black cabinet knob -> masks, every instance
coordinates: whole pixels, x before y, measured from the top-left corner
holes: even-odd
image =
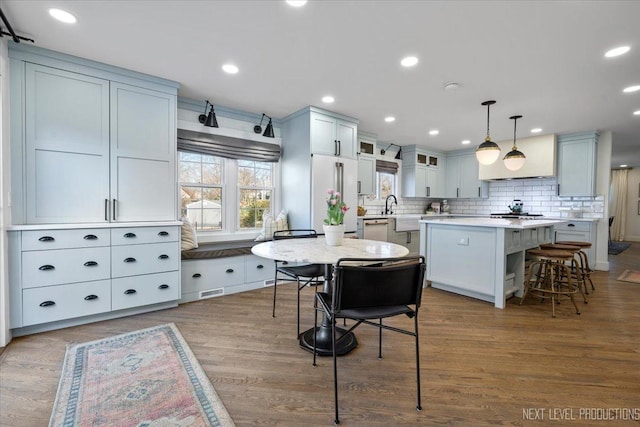
[[[128,289],[123,293],[126,295],[131,295],[136,293],[138,292],[134,289]]]
[[[84,266],[89,267],[93,266],[97,266],[98,264],[97,262],[93,261],[88,261],[84,263]]]
[[[169,285],[165,284],[161,284],[163,285],[159,285],[158,288],[158,289],[165,290],[163,289],[168,289],[169,287]]]
[[[39,304],[40,307],[45,307],[54,306],[55,304],[55,302],[53,301],[47,300],[49,301],[45,301]]]
[[[97,240],[98,238],[98,237],[92,234],[88,234],[83,237],[83,239],[88,240]]]
[[[166,231],[160,231],[158,234],[158,236],[167,236],[170,234]]]
[[[230,268],[226,270],[226,273],[233,273],[234,271],[234,270]]]
[[[131,263],[136,262],[136,259],[132,257],[127,257],[129,258],[125,258],[124,261],[126,263]]]
[[[38,239],[41,242],[46,242],[55,241],[55,238],[50,236],[43,236]]]
[[[56,268],[52,265],[44,265],[39,267],[39,270],[42,271],[54,270]]]
[[[201,274],[200,273],[196,273],[192,275],[192,278],[200,278],[201,276]]]
[[[125,233],[124,236],[126,238],[135,238],[137,237],[135,233],[132,233],[128,232],[130,233]]]
[[[84,298],[84,300],[89,301],[98,299],[98,296],[93,294],[89,295]]]
[[[260,264],[255,267],[258,269],[262,269],[265,267],[261,264]]]
[[[169,256],[165,254],[160,254],[162,255],[158,256],[158,259],[164,260],[169,258]]]

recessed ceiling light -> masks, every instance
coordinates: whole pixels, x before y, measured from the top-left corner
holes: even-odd
[[[464,140],[461,142],[463,145],[467,145],[470,144],[471,141],[469,140]]]
[[[330,96],[325,96],[322,98],[322,102],[327,103],[333,103],[335,101],[334,97]]]
[[[385,117],[384,121],[390,123],[390,122],[394,122],[396,120],[395,117],[391,116],[387,116],[389,117]]]
[[[438,135],[439,133],[439,131],[434,129],[435,130],[430,130],[429,133],[431,135]]]
[[[49,14],[54,18],[62,22],[71,24],[76,22],[77,21],[76,17],[72,14],[66,11],[59,9],[55,8],[51,8],[50,10],[49,8]]]
[[[410,67],[415,66],[418,62],[418,58],[414,56],[410,56],[403,58],[401,61],[401,65],[405,67]]]
[[[294,7],[299,7],[304,6],[307,2],[307,0],[286,0],[286,3]]]
[[[621,164],[620,167],[625,168],[629,166],[626,164]]]
[[[222,67],[223,71],[224,71],[230,74],[234,74],[238,73],[239,70],[238,67],[232,64],[224,64]]]
[[[629,46],[622,46],[610,50],[605,53],[605,57],[611,58],[612,57],[616,57],[624,54],[628,52],[629,52],[630,48]]]
[[[638,111],[634,111],[633,114],[634,115],[640,115],[640,110],[636,110]]]
[[[640,90],[640,85],[636,85],[628,87],[622,90],[624,91],[622,92],[627,93],[635,92],[639,90]]]
[[[540,128],[534,128],[529,132],[534,133],[538,133],[542,132],[542,129]]]
[[[444,85],[444,89],[448,91],[454,91],[458,89],[459,88],[459,84],[455,82],[449,82]]]

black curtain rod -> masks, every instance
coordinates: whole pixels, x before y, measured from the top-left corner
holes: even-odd
[[[3,12],[1,8],[0,9],[0,17],[9,32],[8,33],[2,30],[0,30],[0,37],[3,35],[10,35],[15,43],[20,43],[20,40],[29,41],[33,43],[35,43],[36,42],[32,39],[20,36],[17,35],[8,21],[8,20]]]

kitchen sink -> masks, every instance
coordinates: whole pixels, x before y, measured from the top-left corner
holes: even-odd
[[[412,231],[419,230],[419,220],[421,220],[422,216],[421,214],[409,214],[405,215],[397,215],[395,218],[395,231]]]

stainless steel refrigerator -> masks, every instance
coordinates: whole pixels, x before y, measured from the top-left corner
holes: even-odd
[[[311,160],[311,225],[318,233],[322,233],[324,221],[327,216],[327,205],[328,189],[332,188],[340,192],[343,200],[350,209],[344,216],[345,232],[356,232],[357,226],[357,160],[346,158],[314,154]]]

